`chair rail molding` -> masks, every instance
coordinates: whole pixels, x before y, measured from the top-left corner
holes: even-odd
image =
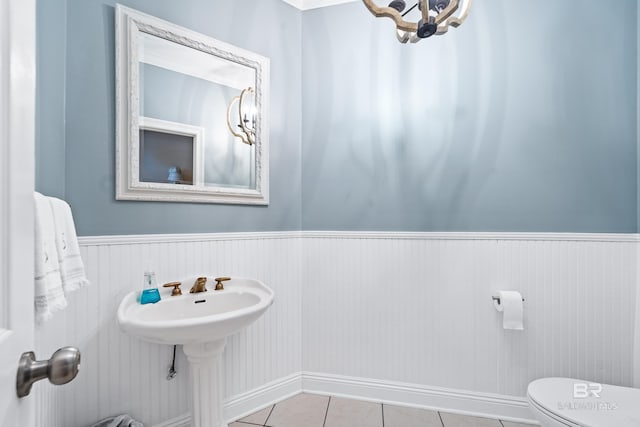
[[[640,234],[630,233],[554,233],[538,232],[528,233],[498,232],[399,232],[389,231],[381,232],[359,231],[268,231],[262,232],[205,233],[161,234],[86,236],[79,237],[79,243],[86,246],[99,245],[121,245],[141,243],[201,242],[208,241],[234,240],[311,238],[334,239],[429,240],[466,240],[509,241],[536,241],[611,242],[640,242]]]

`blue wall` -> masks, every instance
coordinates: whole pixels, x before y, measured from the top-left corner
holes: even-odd
[[[360,1],[301,13],[280,0],[185,0],[126,0],[124,4],[271,58],[271,206],[259,207],[114,201],[115,136],[113,0],[67,0],[66,30],[45,0],[39,0],[38,187],[45,193],[64,196],[72,205],[80,235],[318,229],[348,230],[634,232],[638,229],[637,90],[637,34],[638,8],[635,0],[610,1],[605,8],[597,0],[583,0],[578,8],[571,2],[515,0],[486,0],[475,2],[469,21],[445,36],[410,45],[396,43],[390,20],[373,18]]]
[[[459,231],[620,232],[636,231],[636,47],[637,5],[635,0],[608,2],[605,8],[598,0],[571,1],[485,0],[475,3],[467,23],[447,35],[411,45],[400,45],[395,39],[390,19],[374,19],[360,2],[306,12],[303,16],[303,149],[302,224],[304,229]]]
[[[270,203],[269,207],[115,201],[115,123],[114,0],[68,0],[67,23],[66,65],[62,54],[56,61],[43,62],[40,54],[39,75],[66,69],[66,127],[66,162],[64,180],[64,196],[72,206],[79,235],[90,235],[241,231],[284,230],[300,229],[300,162],[301,78],[300,71],[301,13],[280,0],[237,0],[231,1],[207,0],[124,0],[122,4],[271,58]],[[60,180],[39,165],[40,177],[38,189],[48,194],[46,182],[50,179]],[[53,36],[57,41],[58,33],[39,26],[40,40]],[[42,92],[38,104],[58,103],[57,98],[49,98]],[[37,146],[39,157],[43,157],[45,141],[39,137]],[[37,7],[43,9],[47,1],[40,0]],[[53,163],[59,168],[60,160],[54,158]]]
[[[36,9],[37,45],[36,124],[36,189],[45,194],[61,198],[65,198],[65,166],[66,162],[65,135],[65,93],[66,23],[66,0],[52,1],[38,0]]]

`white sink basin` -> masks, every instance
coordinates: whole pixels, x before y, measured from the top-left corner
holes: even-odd
[[[267,310],[274,300],[274,292],[261,281],[247,278],[234,278],[224,282],[224,290],[215,291],[215,279],[207,277],[207,291],[190,295],[189,290],[196,281],[197,277],[182,280],[182,295],[171,296],[171,288],[160,288],[161,300],[154,304],[141,305],[138,301],[139,291],[128,293],[119,306],[117,316],[121,329],[126,333],[151,342],[161,344],[183,345],[183,350],[188,359],[192,390],[192,427],[227,427],[227,423],[223,421],[222,384],[222,355],[225,347],[226,337],[251,324]]]
[[[249,325],[262,315],[273,302],[274,292],[259,280],[244,278],[237,278],[224,282],[224,290],[214,292],[215,282],[210,276],[207,281],[207,292],[192,294],[188,293],[197,277],[182,280],[182,296],[171,296],[171,288],[160,288],[161,299],[158,303],[141,305],[137,300],[140,291],[130,292],[120,304],[118,311],[118,320],[121,328],[124,332],[150,342],[176,345],[206,343],[223,339]]]

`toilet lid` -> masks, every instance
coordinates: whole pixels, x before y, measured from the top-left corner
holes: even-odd
[[[556,416],[559,420],[563,420],[569,425],[575,425],[587,427],[635,427],[640,426],[640,389],[615,386],[568,378],[545,378],[531,382],[528,387],[528,398],[539,407]]]

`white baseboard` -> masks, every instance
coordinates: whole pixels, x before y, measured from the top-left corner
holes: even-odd
[[[331,375],[302,372],[302,392],[352,398],[360,400],[370,401],[401,406],[421,408],[466,415],[496,418],[507,421],[531,424],[537,424],[529,410],[528,404],[525,398],[449,389],[386,381]]]
[[[273,404],[293,396],[300,393],[302,389],[302,380],[300,372],[272,382],[248,392],[234,396],[226,401],[224,405],[224,411],[225,419],[231,422],[244,417]]]
[[[184,414],[184,415],[171,419],[159,424],[156,424],[152,427],[191,427],[191,418],[190,414]]]
[[[286,377],[282,378],[250,391],[233,397],[224,402],[224,418],[230,423],[271,405],[300,393],[302,389],[302,378],[300,372]],[[153,426],[154,427],[191,427],[191,417],[189,413]]]
[[[378,380],[305,372],[301,372],[272,382],[248,392],[233,397],[225,402],[224,408],[225,416],[229,423],[242,418],[264,408],[302,392],[351,398],[401,406],[421,408],[466,415],[496,418],[507,421],[531,424],[537,424],[533,419],[525,398],[466,391]],[[153,427],[190,427],[191,423],[190,414],[181,416],[156,425]]]

